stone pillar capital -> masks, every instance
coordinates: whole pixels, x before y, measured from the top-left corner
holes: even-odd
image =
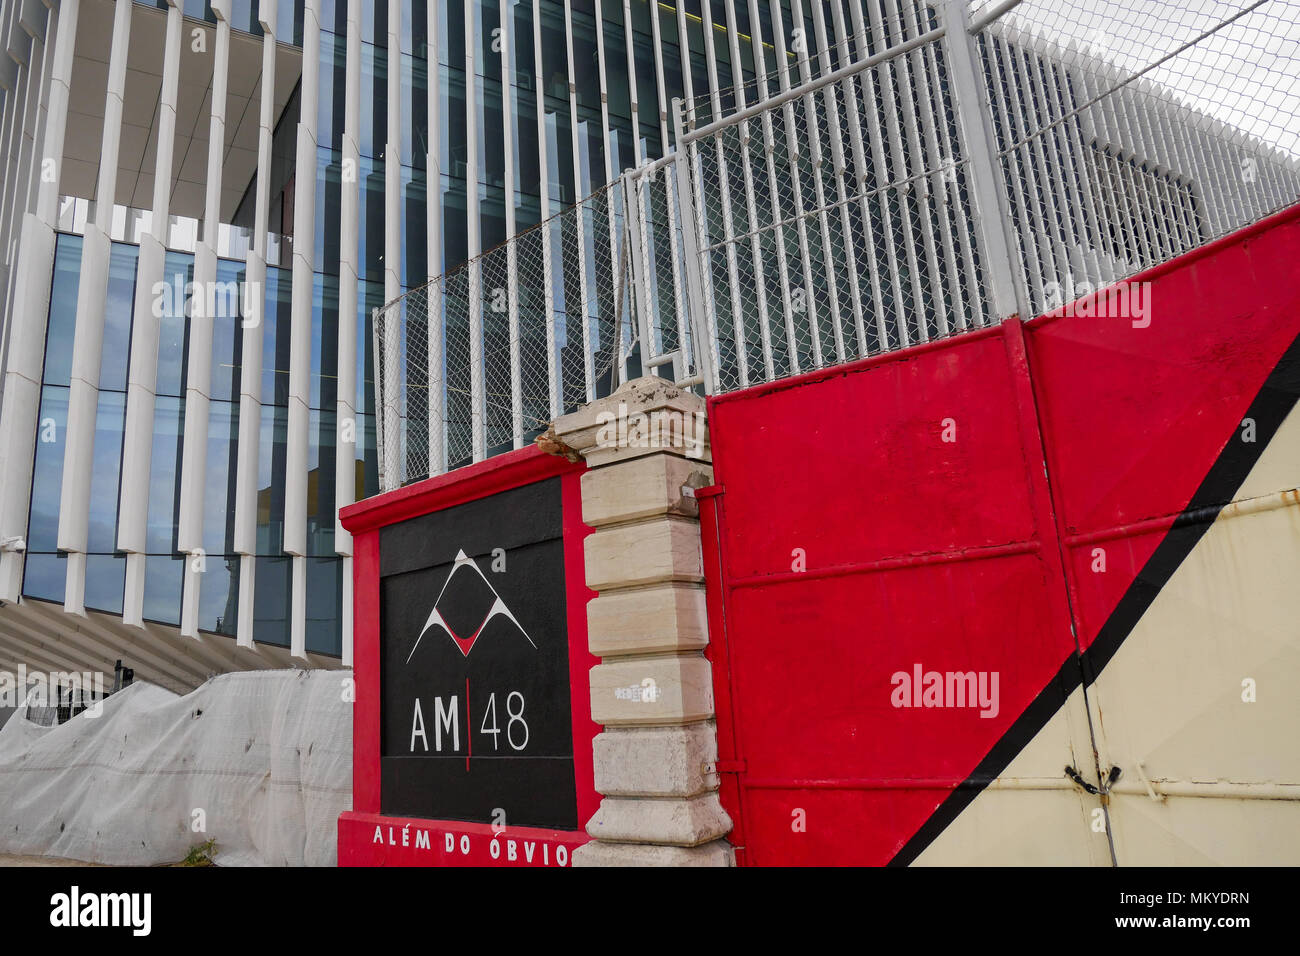
[[[585,458],[592,467],[659,453],[671,454],[707,462],[711,460],[706,421],[706,403],[703,398],[664,379],[648,376],[627,382],[610,395],[556,420],[549,432],[537,440],[544,448],[549,440]]]

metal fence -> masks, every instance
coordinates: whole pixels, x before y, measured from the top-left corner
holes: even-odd
[[[732,390],[931,340],[1018,314],[1028,318],[1226,234],[1300,198],[1300,0],[1209,1],[1192,10],[1158,0],[1137,5],[1109,0],[1003,0],[996,2],[869,0],[825,6],[812,2],[816,41],[808,54],[786,49],[780,3],[771,4],[777,69],[674,106],[675,148],[550,219],[378,310],[374,317],[380,411],[380,485],[386,489],[523,444],[554,419],[639,374],[657,374],[708,393]],[[795,21],[805,23],[800,0],[792,0]]]
[[[592,400],[626,355],[629,324],[627,245],[625,241],[622,179],[373,313],[381,426],[378,433],[381,486],[384,490],[522,445],[558,415]]]
[[[1278,0],[1188,4],[1150,0],[1137,4],[1107,0],[1028,0],[975,37],[984,94],[981,104],[991,123],[1022,313],[1037,314],[1171,258],[1250,223],[1300,198],[1300,54],[1300,4]]]
[[[856,4],[851,34],[835,52],[848,65],[832,71],[829,49],[822,58],[823,79],[811,79],[812,62],[800,60],[797,75],[779,74],[775,91],[763,80],[752,91],[734,90],[736,113],[700,125],[701,106],[677,143],[693,179],[710,356],[709,390],[725,391],[913,344],[986,323],[993,314],[978,237],[979,207],[966,137],[955,110],[950,59],[939,9],[910,6],[901,13],[888,1],[863,22]]]

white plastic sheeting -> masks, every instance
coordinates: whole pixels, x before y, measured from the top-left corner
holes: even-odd
[[[231,673],[217,676],[184,697],[148,683],[136,683],[104,700],[100,717],[84,713],[59,726],[40,726],[22,709],[0,728],[0,853],[48,855],[116,865],[149,865],[182,860],[193,846],[215,838],[217,865],[335,865],[338,813],[351,807],[352,671],[282,670]]]

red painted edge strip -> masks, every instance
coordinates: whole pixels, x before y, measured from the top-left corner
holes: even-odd
[[[585,585],[585,539],[594,531],[582,521],[581,474],[572,470],[562,475],[561,481],[567,616],[570,662],[570,689],[574,750],[574,764],[578,819],[584,826],[597,811],[600,800],[594,781],[594,738],[602,728],[591,719],[590,669],[600,662],[589,650],[587,603],[598,594]]]
[[[504,491],[558,474],[577,473],[585,470],[585,462],[573,463],[559,457],[546,454],[534,445],[503,454],[366,499],[339,509],[340,521],[347,530],[356,534]]]
[[[338,822],[339,867],[370,866],[571,866],[573,850],[589,841],[587,835],[581,832],[432,820],[347,811],[340,815]]]

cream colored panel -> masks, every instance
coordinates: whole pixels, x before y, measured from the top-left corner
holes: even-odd
[[[984,789],[914,862],[917,866],[998,865],[1110,865],[1111,859],[1106,832],[1093,829],[1094,811],[1101,806],[1098,798],[1073,785],[1062,772],[1067,764],[1080,770],[1088,781],[1096,783],[1082,693],[1077,687],[1067,702],[1011,762],[994,786]]]
[[[1088,691],[1103,767],[1120,766],[1121,776],[1110,796],[1110,821],[1119,865],[1294,864],[1300,861],[1300,662],[1300,460],[1300,412],[1293,410],[1243,483],[1235,499],[1186,558]],[[1035,778],[1059,778],[1067,761],[1095,784],[1082,692],[1078,691],[1012,762],[999,780],[1014,789],[988,788],[918,857],[917,865],[1006,864],[1110,864],[1106,835],[1094,828],[1099,799],[1078,789],[1021,789]],[[1254,681],[1255,702],[1243,701],[1247,680]]]
[[[1112,815],[1120,864],[1294,864],[1300,860],[1300,745],[1295,744],[1300,715],[1300,505],[1294,491],[1300,472],[1300,415],[1293,409],[1238,494],[1184,561],[1101,675],[1093,696],[1100,728],[1102,760],[1122,766],[1128,788],[1140,783],[1138,761],[1157,796],[1176,791],[1159,802],[1141,792],[1117,794]],[[1232,799],[1238,792],[1252,799]]]
[[[1292,411],[1242,486],[1234,505],[1227,507],[1174,574],[1101,675],[1092,693],[1103,761],[1121,766],[1125,785],[1115,799],[1113,821],[1120,865],[1181,863],[1274,864],[1300,862],[1300,692],[1300,505],[1294,492],[1300,472],[1300,413]],[[1138,760],[1157,797],[1174,790],[1159,803],[1139,791]]]

